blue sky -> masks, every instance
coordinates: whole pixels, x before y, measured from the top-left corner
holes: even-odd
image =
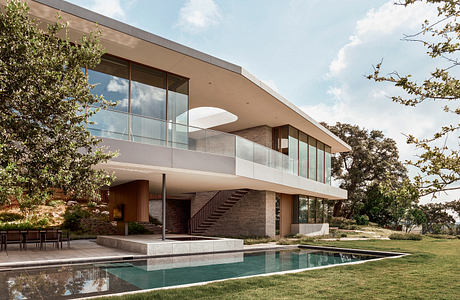
[[[372,66],[384,58],[384,70],[388,72],[397,71],[414,74],[415,78],[423,79],[434,66],[434,62],[426,58],[424,48],[417,44],[401,41],[402,35],[418,32],[422,21],[435,15],[435,8],[422,5],[414,5],[409,8],[394,5],[394,0],[175,0],[72,0],[71,2],[166,38],[242,66],[317,120],[332,123],[337,121],[357,124],[368,129],[379,129],[397,142],[402,160],[412,159],[416,153],[415,149],[405,143],[405,134],[413,134],[419,137],[429,137],[439,127],[453,121],[454,116],[449,116],[442,112],[439,104],[428,102],[416,108],[407,108],[393,102],[387,97],[401,93],[398,89],[386,84],[376,84],[363,77],[372,71]],[[441,197],[450,200],[458,198],[459,194]],[[448,142],[458,147],[455,138]],[[417,171],[411,169],[411,176]]]

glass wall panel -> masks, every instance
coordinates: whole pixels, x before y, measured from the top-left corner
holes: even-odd
[[[305,133],[299,132],[299,175],[305,177],[307,177],[308,159],[308,137]]]
[[[331,184],[331,147],[330,147],[326,145],[325,148],[325,183],[327,184]]]
[[[122,139],[127,139],[128,137],[128,106],[129,102],[128,98],[129,94],[129,63],[110,56],[104,55],[101,59],[101,63],[93,70],[87,69],[88,83],[97,85],[90,91],[97,96],[103,96],[107,101],[118,102],[117,106],[109,108],[111,110],[102,110],[97,113],[90,119],[97,124],[91,124],[87,127],[93,135]]]
[[[188,79],[173,75],[168,74],[168,121],[174,123],[188,125],[188,96],[189,90],[188,83]],[[168,143],[174,147],[187,149],[188,137],[187,126],[173,124],[169,124],[168,129]]]
[[[166,118],[166,73],[161,71],[157,70],[133,63],[131,66],[131,112],[134,114],[165,120]]]
[[[318,141],[317,144],[317,181],[322,182],[324,183],[325,179],[324,164],[324,145],[323,143]]]
[[[308,215],[308,197],[301,195],[299,197],[299,223],[307,223]]]
[[[309,167],[308,172],[309,173],[308,176],[309,179],[316,180],[316,154],[317,156],[316,149],[316,139],[315,139],[311,137],[308,138],[309,150],[309,159],[308,163]]]
[[[316,223],[322,223],[323,221],[323,200],[319,198],[316,199],[317,216]]]
[[[141,118],[132,117],[132,140],[142,142],[150,142],[155,144],[159,141],[162,145],[165,140],[165,125],[160,126],[159,121],[154,119],[166,120],[166,73],[158,70],[153,69],[133,63],[131,66],[131,112],[136,115],[145,116]]]
[[[308,223],[315,223],[316,217],[316,203],[315,198],[311,197],[309,197],[308,204],[308,212],[309,210],[308,217]]]
[[[289,127],[289,135],[288,139],[289,145],[289,159],[290,157],[289,164],[289,169],[292,175],[293,174],[298,175],[298,130],[290,126]]]

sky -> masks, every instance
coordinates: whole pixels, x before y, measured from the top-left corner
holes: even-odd
[[[406,107],[391,101],[390,96],[401,94],[400,90],[388,84],[369,81],[364,76],[373,72],[373,66],[383,60],[384,75],[396,70],[402,74],[413,74],[415,79],[423,80],[439,61],[428,59],[422,45],[401,40],[404,34],[417,33],[424,19],[433,19],[436,15],[435,7],[417,4],[407,8],[395,5],[393,0],[228,0],[71,0],[71,2],[147,31],[241,66],[247,70],[317,120],[333,124],[337,121],[356,124],[367,129],[378,129],[397,142],[401,161],[415,158],[416,150],[406,143],[406,135],[411,134],[421,138],[430,136],[439,128],[454,121],[455,116],[444,113],[438,103],[428,102],[416,107]],[[460,197],[460,192],[439,196],[440,200],[454,200]],[[458,147],[458,141],[453,137],[448,140],[448,144]],[[417,169],[410,169],[410,175],[416,175]],[[431,201],[427,198],[421,202]]]

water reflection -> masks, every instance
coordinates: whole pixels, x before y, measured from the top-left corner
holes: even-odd
[[[146,289],[245,276],[331,265],[370,259],[377,257],[344,253],[306,250],[290,250],[288,251],[274,251],[247,253],[214,254],[195,256],[183,256],[142,260],[57,267],[39,268],[16,271],[10,271],[0,272],[0,299],[63,299],[117,293],[142,289]]]

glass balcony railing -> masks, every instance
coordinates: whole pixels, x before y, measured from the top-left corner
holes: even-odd
[[[284,154],[241,137],[233,134],[176,123],[143,116],[135,115],[113,110],[102,110],[93,116],[92,120],[95,124],[88,124],[88,129],[93,136],[104,137],[141,143],[209,153],[238,158],[283,171],[290,174],[297,175],[294,166],[298,166],[298,161]]]

